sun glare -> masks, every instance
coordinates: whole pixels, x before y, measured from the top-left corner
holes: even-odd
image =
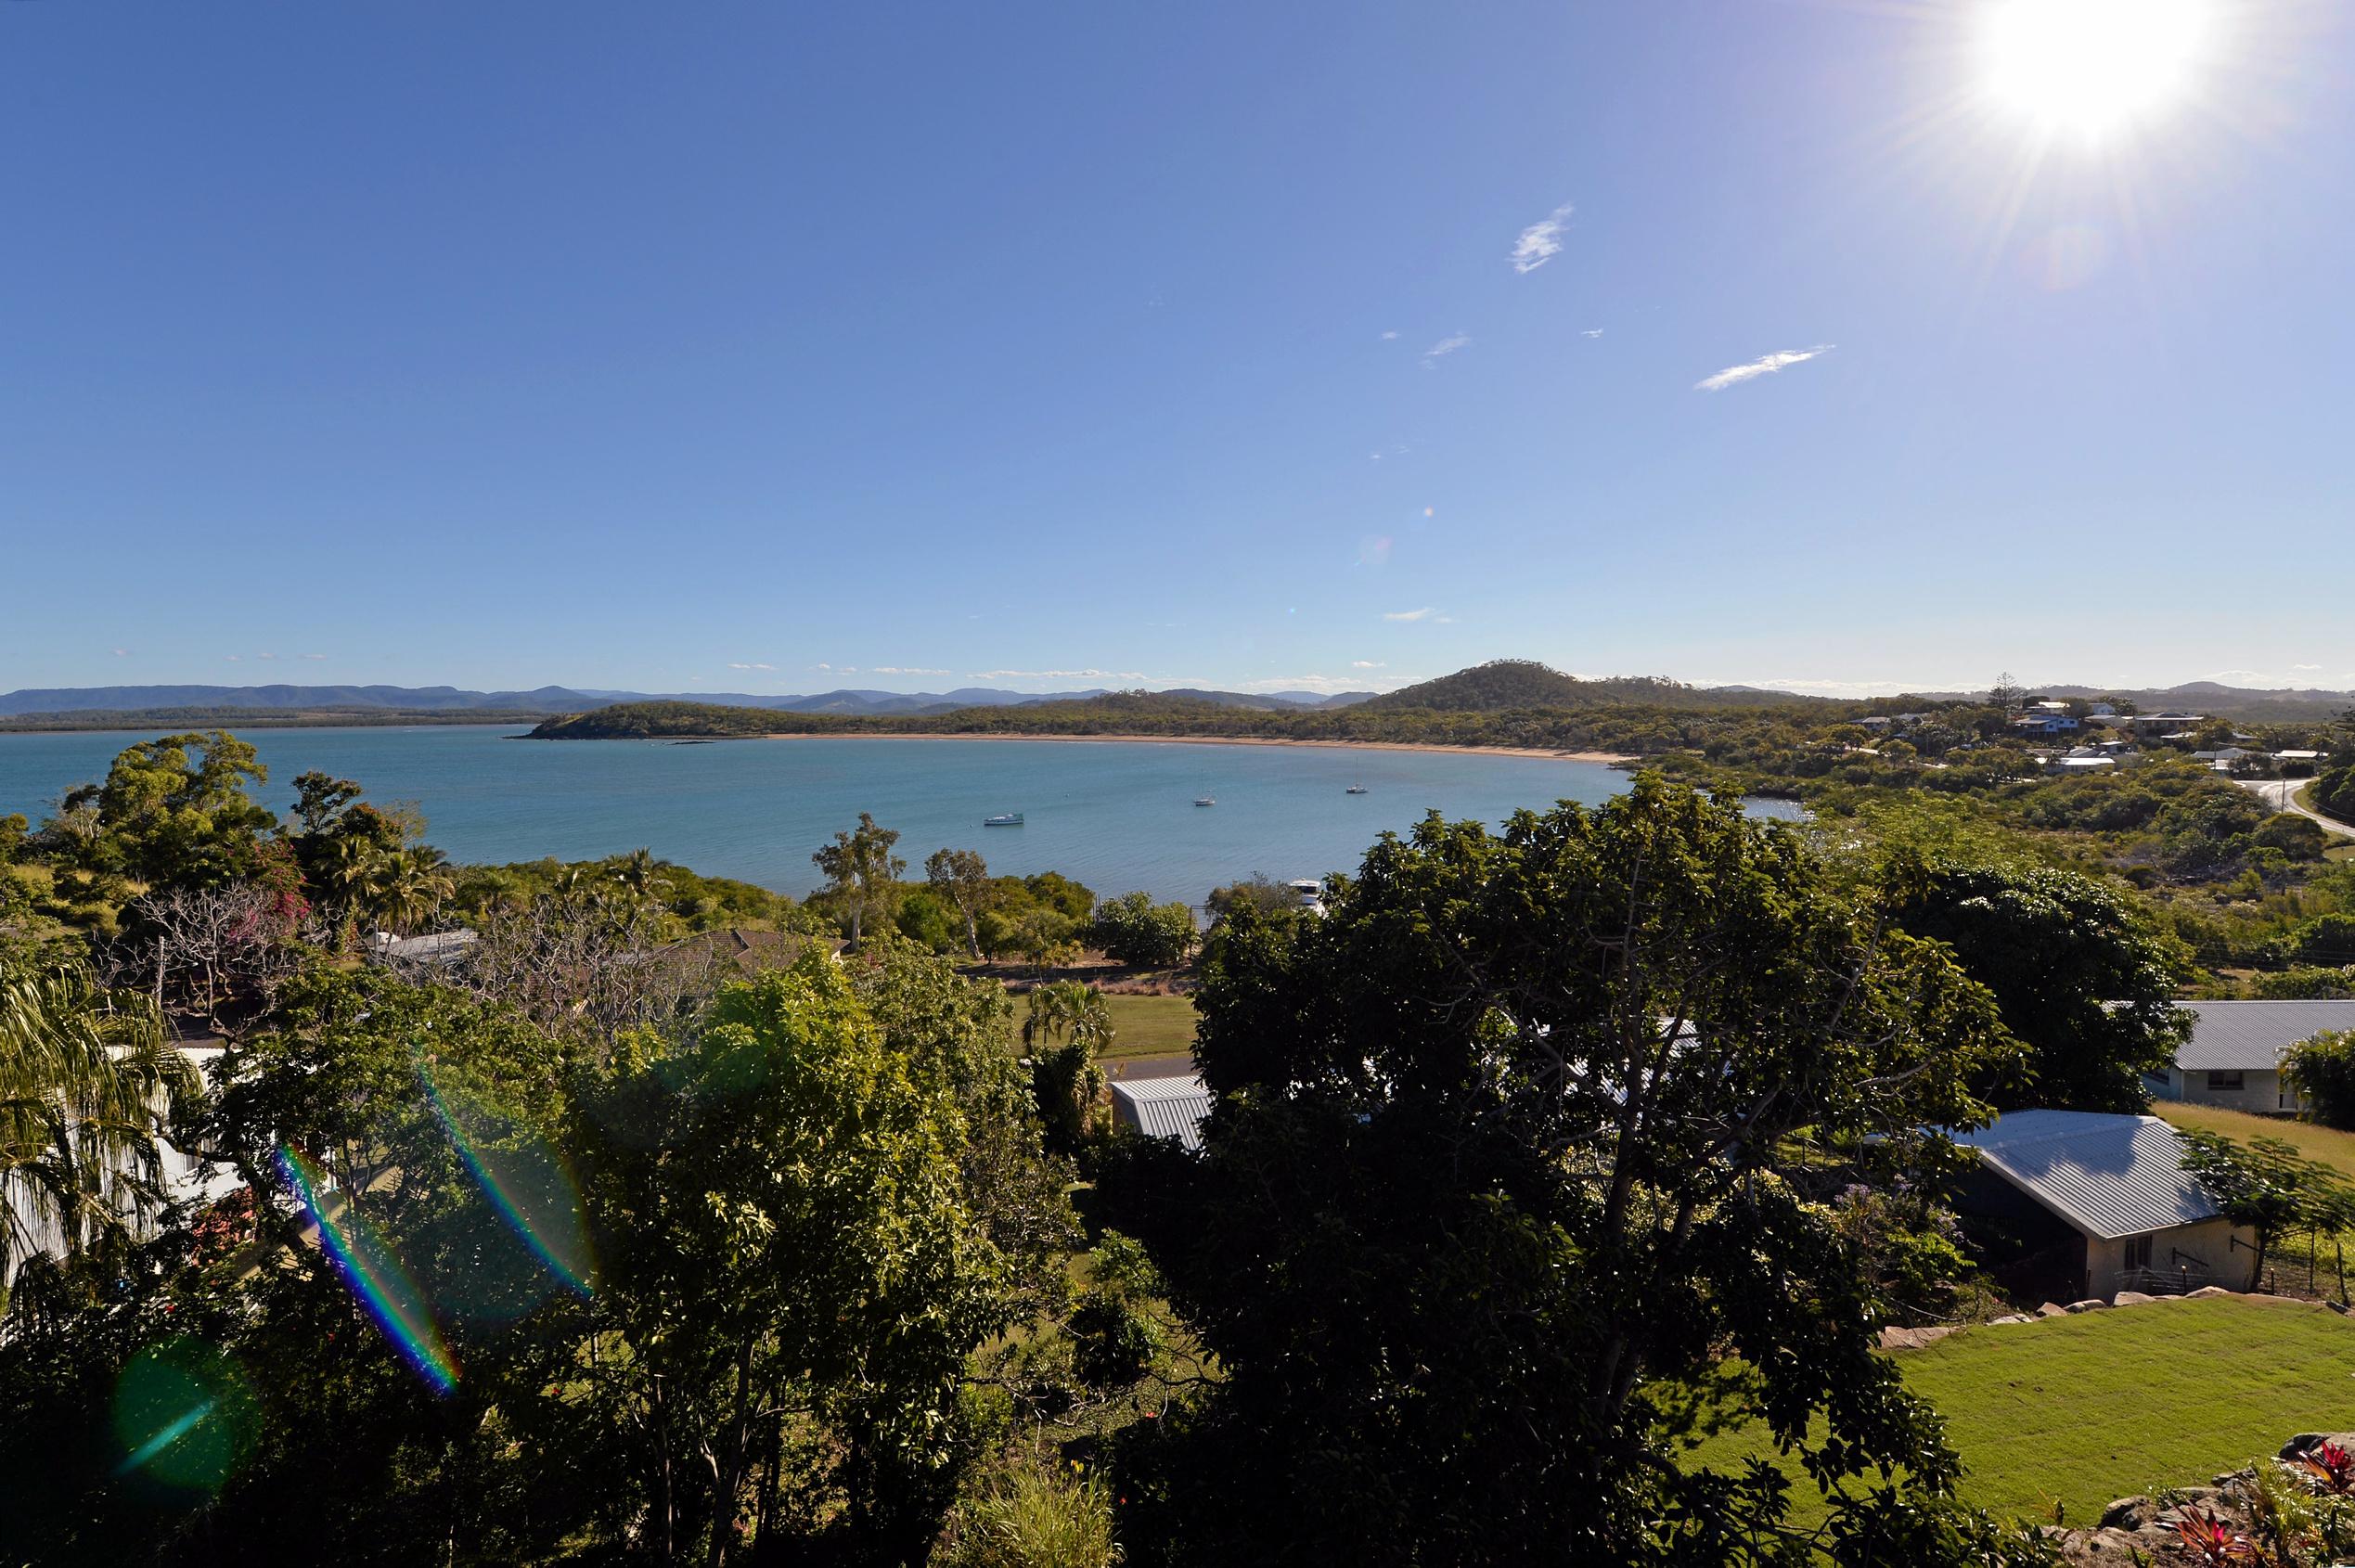
[[[1989,91],[2004,106],[2049,129],[2097,138],[2162,112],[2181,96],[2211,41],[2210,6],[2200,0],[2000,0],[1989,7],[1984,42]]]

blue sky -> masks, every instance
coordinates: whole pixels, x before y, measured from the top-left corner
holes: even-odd
[[[2347,611],[2355,397],[2355,21],[2323,0],[2222,0],[2182,91],[2103,137],[2057,135],[1987,93],[1982,6],[1917,3],[1142,5],[70,4],[0,5],[0,686],[285,680],[768,691],[964,685],[1388,686],[1507,654],[1576,670],[1862,690],[2027,679],[2355,686],[2355,615]],[[1708,391],[1719,372],[1821,349]]]

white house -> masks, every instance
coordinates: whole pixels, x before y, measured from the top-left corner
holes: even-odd
[[[2289,1114],[2304,1109],[2302,1099],[2281,1083],[2280,1060],[2284,1049],[2326,1031],[2355,1031],[2355,1000],[2250,1000],[2190,1002],[2178,1005],[2194,1016],[2193,1035],[2179,1050],[2173,1067],[2146,1080],[2156,1097],[2216,1105],[2262,1114]]]
[[[2012,1222],[2028,1245],[2053,1258],[2062,1277],[2055,1289],[2074,1290],[2079,1297],[2107,1297],[2123,1289],[2171,1294],[2208,1285],[2246,1290],[2252,1277],[2254,1231],[2229,1221],[2210,1195],[2181,1167],[2181,1144],[2173,1129],[2156,1117],[2035,1109],[2006,1113],[1978,1132],[1953,1135],[1956,1142],[1977,1150],[1980,1167],[1957,1198],[1958,1209]]]

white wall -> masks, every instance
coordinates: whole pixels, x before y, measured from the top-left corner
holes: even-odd
[[[2242,1073],[2243,1087],[2236,1091],[2209,1087],[2210,1073],[2203,1070],[2175,1068],[2147,1079],[2158,1098],[2214,1105],[2258,1114],[2278,1115],[2304,1110],[2303,1099],[2286,1089],[2277,1070],[2249,1070]]]
[[[2206,1272],[2229,1290],[2249,1289],[2254,1257],[2254,1230],[2220,1218],[2155,1232],[2151,1237],[2151,1268],[2165,1272],[2181,1266]],[[2121,1284],[2127,1241],[2088,1238],[2085,1245],[2088,1296],[2109,1297],[2127,1285]]]

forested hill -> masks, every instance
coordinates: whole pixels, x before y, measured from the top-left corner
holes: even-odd
[[[1674,697],[1644,701],[1587,697],[1575,705],[1438,708],[1367,702],[1334,710],[1252,711],[1168,693],[1127,692],[1078,700],[903,716],[783,715],[714,705],[675,701],[620,704],[540,724],[532,737],[551,739],[727,738],[788,732],[809,735],[1036,735],[1174,737],[1458,745],[1642,754],[1703,744],[1722,731],[1779,712],[1801,723],[1827,723],[1863,706],[1801,698],[1731,693],[1724,703],[1711,704],[1708,693],[1672,688]],[[1576,683],[1582,687],[1608,688],[1618,683]]]
[[[1579,678],[1532,661],[1505,659],[1489,662],[1368,700],[1362,706],[1370,709],[1487,713],[1521,709],[1581,709],[1616,705],[1705,708],[1830,707],[1820,701],[1787,693],[1740,688],[1702,688],[1662,677]]]

